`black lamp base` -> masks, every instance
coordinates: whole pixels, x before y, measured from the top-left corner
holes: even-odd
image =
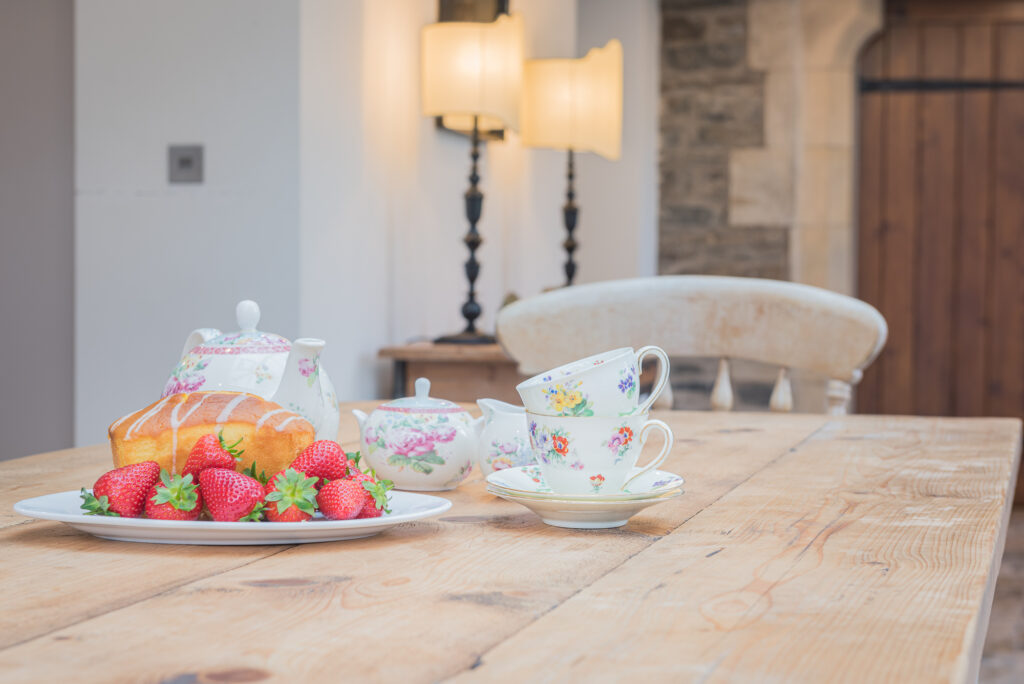
[[[450,335],[446,335],[435,339],[434,342],[438,344],[493,344],[497,341],[494,336],[478,332],[463,331],[459,333]]]

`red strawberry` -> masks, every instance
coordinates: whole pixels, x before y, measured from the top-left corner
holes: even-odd
[[[353,480],[338,479],[325,483],[316,498],[323,516],[332,520],[349,520],[359,516],[367,502],[367,493],[360,482]]]
[[[264,495],[264,487],[256,480],[231,469],[221,468],[207,468],[199,473],[200,487],[207,509],[214,520],[228,522],[258,520],[263,510],[262,502]]]
[[[316,501],[317,491],[315,487],[317,479],[293,468],[289,468],[279,473],[266,484],[265,509],[268,520],[272,522],[303,522],[310,519],[316,511]]]
[[[384,513],[391,512],[388,508],[388,492],[394,487],[393,482],[382,479],[378,482],[373,476],[359,473],[352,480],[360,482],[365,491],[366,502],[358,518],[370,518],[379,517]]]
[[[167,471],[162,471],[160,475],[160,483],[154,486],[146,500],[145,511],[147,517],[153,519],[176,520],[197,520],[202,512],[202,498],[197,485],[192,482],[193,476],[189,474],[184,476],[178,475],[171,476]]]
[[[182,476],[192,474],[195,481],[201,471],[207,468],[221,468],[234,469],[237,461],[244,451],[236,448],[242,442],[241,438],[229,445],[224,442],[222,431],[216,435],[212,434],[202,435],[192,448],[182,472]]]
[[[92,495],[83,488],[81,494],[83,501],[81,508],[91,515],[110,515],[124,517],[139,517],[143,511],[147,495],[160,476],[160,465],[153,461],[144,461],[112,470],[101,476],[94,485]]]
[[[345,457],[346,455],[349,477],[357,473],[361,472],[360,464],[361,458],[361,451],[356,451],[354,452],[346,452]]]
[[[357,517],[360,519],[381,517],[385,513],[383,509],[377,507],[374,501],[372,499],[364,505],[363,509]]]
[[[348,463],[345,453],[337,443],[329,440],[320,440],[312,443],[297,457],[293,460],[289,467],[312,477],[322,478],[326,481],[344,478],[348,472]]]

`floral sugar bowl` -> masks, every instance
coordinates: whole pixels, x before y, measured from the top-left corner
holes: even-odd
[[[398,399],[380,406],[368,416],[360,410],[352,410],[360,426],[362,452],[369,465],[382,477],[393,481],[397,489],[421,491],[436,491],[454,489],[469,476],[475,459],[483,418],[474,419],[469,412],[452,402],[429,397],[430,381],[424,377],[415,381],[415,396]]]

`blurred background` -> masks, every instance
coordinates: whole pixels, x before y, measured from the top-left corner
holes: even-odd
[[[420,110],[420,30],[444,12],[474,11],[481,3],[422,0],[3,0],[0,11],[0,459],[103,440],[109,422],[156,399],[193,328],[235,329],[234,304],[248,297],[262,305],[261,330],[328,340],[324,358],[341,400],[389,396],[395,367],[379,350],[461,328],[468,142],[440,128]],[[856,396],[860,411],[944,415],[1024,415],[1024,1],[868,0],[511,0],[508,9],[523,16],[526,58],[579,57],[614,38],[623,45],[622,150],[619,160],[581,154],[576,161],[577,198],[581,207],[577,283],[678,272],[792,279],[860,297],[879,308],[890,323],[890,339]],[[487,143],[480,159],[484,205],[478,288],[485,331],[508,294],[525,297],[562,284],[565,153],[524,147],[515,130]],[[698,359],[675,365],[676,406],[706,408],[715,365]],[[168,179],[170,147],[202,147],[202,182],[181,185]],[[737,370],[738,407],[764,403],[774,374],[753,367]],[[797,391],[798,409],[811,400]]]

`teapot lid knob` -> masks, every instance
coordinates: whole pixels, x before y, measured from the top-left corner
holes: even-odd
[[[414,383],[416,399],[427,399],[429,396],[430,384],[430,380],[424,377],[420,377]]]
[[[258,305],[255,301],[249,300],[243,300],[238,303],[236,307],[236,319],[240,330],[243,331],[255,330],[260,318],[260,310]]]

